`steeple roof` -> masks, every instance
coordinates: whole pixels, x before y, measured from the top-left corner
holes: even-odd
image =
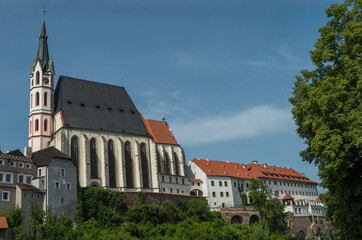
[[[42,25],[41,30],[41,32],[39,36],[39,43],[38,47],[37,58],[36,60],[39,60],[43,70],[45,71],[48,69],[49,65],[49,55],[48,50],[47,37],[45,23],[45,15],[43,15]]]

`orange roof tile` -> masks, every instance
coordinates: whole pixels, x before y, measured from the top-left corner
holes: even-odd
[[[148,132],[150,133],[153,138],[155,142],[160,143],[171,144],[178,145],[178,144],[167,122],[160,121],[154,120],[145,119],[142,117],[143,120]]]
[[[262,178],[273,179],[290,181],[305,182],[312,183],[316,183],[295,170],[290,168],[285,168],[270,166],[262,164],[258,164],[252,163],[251,164],[247,164],[247,169],[250,173],[250,174],[256,178]]]
[[[226,162],[209,160],[199,159],[193,159],[192,162],[194,162],[206,175],[211,176],[227,176],[245,179],[251,179],[252,177],[248,171],[241,164],[237,163]]]
[[[5,229],[9,228],[8,225],[6,218],[7,217],[0,217],[0,229]]]
[[[287,194],[281,199],[284,200],[292,200],[295,199],[291,196]]]
[[[317,202],[323,202],[318,198],[314,201]]]
[[[195,179],[189,178],[189,181],[192,182],[202,182],[202,180],[200,179]]]

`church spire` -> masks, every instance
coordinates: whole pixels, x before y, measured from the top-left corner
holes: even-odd
[[[41,32],[39,36],[39,43],[38,47],[37,58],[36,60],[39,60],[43,71],[47,71],[50,66],[49,65],[49,54],[48,50],[47,37],[45,23],[45,9],[43,9],[43,18],[42,23]]]

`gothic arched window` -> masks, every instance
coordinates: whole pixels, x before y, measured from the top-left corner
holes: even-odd
[[[47,106],[48,104],[48,94],[46,91],[44,94],[44,106]]]
[[[37,118],[35,121],[35,131],[38,131],[39,129],[39,121]]]
[[[116,171],[115,160],[114,149],[114,145],[112,140],[109,140],[108,143],[108,159],[109,165],[108,163],[109,179],[109,185],[111,188],[115,188],[116,186]]]
[[[157,151],[157,159],[158,169],[159,173],[163,173],[162,165],[161,156],[158,150]]]
[[[174,159],[175,171],[175,175],[180,175],[179,172],[179,160],[177,155],[174,151]]]
[[[78,168],[79,156],[79,141],[77,136],[73,136],[71,140],[71,157],[74,164],[76,168]]]
[[[127,141],[124,145],[125,158],[126,178],[126,187],[129,188],[133,188],[133,162],[131,152],[131,146],[130,142]]]
[[[96,148],[96,139],[94,138],[93,137],[90,141],[90,162],[91,178],[98,178],[98,160]]]
[[[38,85],[40,81],[39,79],[40,79],[39,75],[39,71],[37,71],[36,74],[36,85]]]
[[[141,160],[142,174],[143,184],[143,188],[149,188],[149,183],[148,168],[148,164],[147,155],[146,146],[143,142],[140,146],[141,154]]]
[[[44,121],[44,130],[45,132],[48,131],[48,121],[46,118]]]
[[[39,92],[36,92],[35,103],[36,106],[39,106]]]
[[[164,173],[169,174],[170,174],[170,160],[169,156],[167,152],[165,152],[164,163]]]

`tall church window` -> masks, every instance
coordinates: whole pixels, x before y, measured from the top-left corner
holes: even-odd
[[[39,121],[37,118],[35,121],[35,131],[38,131],[39,129]]]
[[[46,91],[44,94],[44,106],[48,106],[48,94]]]
[[[169,174],[170,174],[170,160],[169,156],[167,152],[165,152],[164,163],[164,173]]]
[[[158,169],[159,173],[163,173],[163,169],[162,165],[161,156],[158,150],[157,151],[157,159]]]
[[[131,152],[131,146],[130,142],[127,141],[124,146],[125,158],[126,176],[126,187],[129,188],[133,188],[133,172],[132,174],[133,166],[132,167],[133,163]]]
[[[114,149],[114,145],[112,140],[109,140],[108,143],[108,157],[109,165],[108,163],[109,179],[109,185],[110,187],[115,188],[116,186],[116,171],[115,160]]]
[[[45,132],[48,131],[48,121],[46,118],[44,121],[44,130]]]
[[[36,74],[36,85],[38,85],[40,81],[39,78],[40,78],[39,75],[39,71],[37,71]]]
[[[174,151],[174,157],[175,171],[175,175],[180,175],[179,172],[179,160],[177,155]]]
[[[39,92],[36,92],[35,103],[36,106],[39,106]]]
[[[79,158],[79,140],[77,136],[73,136],[71,139],[71,157],[74,164],[76,168],[78,168]]]
[[[32,109],[33,105],[33,95],[31,93],[30,98],[30,106]]]
[[[147,154],[146,147],[145,143],[142,143],[140,147],[141,153],[141,160],[142,174],[143,184],[143,188],[149,188],[149,182],[148,169],[148,165]]]
[[[96,148],[96,139],[94,138],[93,137],[90,141],[90,162],[91,178],[98,178],[98,160]]]

